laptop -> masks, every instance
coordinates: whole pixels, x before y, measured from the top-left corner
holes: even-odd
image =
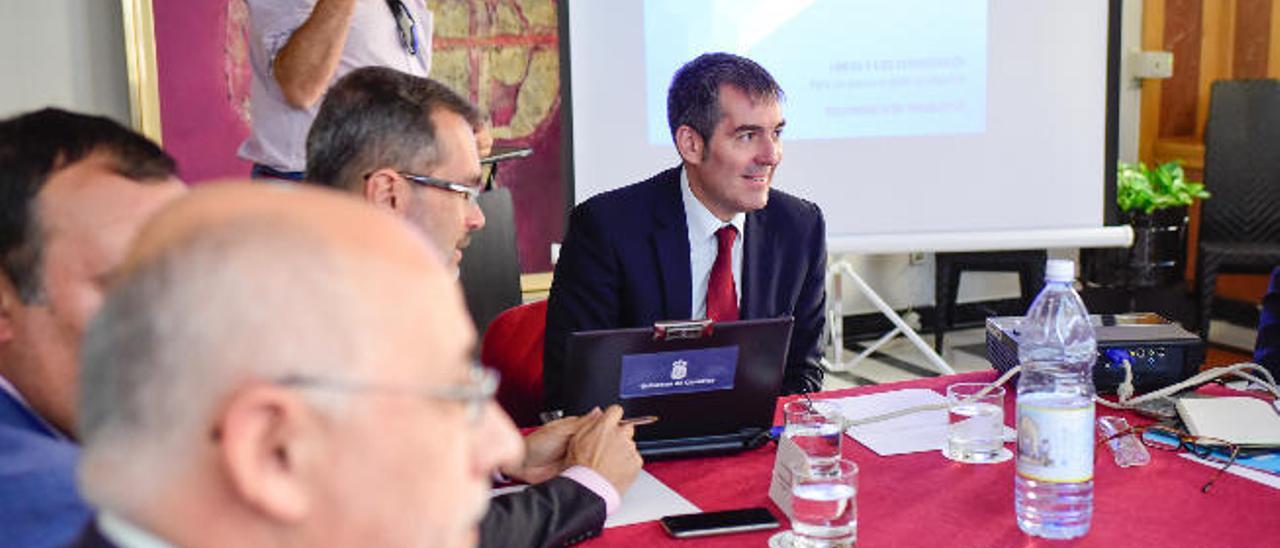
[[[729,453],[765,444],[781,387],[793,321],[792,316],[714,323],[706,321],[682,322],[661,322],[652,327],[575,332],[567,340],[565,379],[565,413],[576,415],[617,403],[623,407],[625,417],[659,416],[657,423],[636,427],[637,450],[647,459]]]

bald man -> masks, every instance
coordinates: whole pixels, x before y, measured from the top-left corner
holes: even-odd
[[[336,82],[326,95],[307,139],[307,180],[348,192],[405,220],[436,246],[451,266],[455,268],[468,244],[470,233],[483,227],[486,219],[475,201],[480,192],[481,172],[475,134],[481,128],[479,115],[474,106],[439,82],[380,67],[365,67],[351,72]],[[596,452],[597,459],[583,460],[570,441],[582,423],[572,417],[548,424],[527,437],[528,456],[520,466],[503,468],[507,475],[536,485],[524,492],[497,498],[482,527],[481,544],[494,547],[551,546],[574,542],[600,534],[607,514],[615,510],[643,464],[631,439],[615,440],[610,453]],[[606,414],[616,418],[620,409]]]
[[[82,355],[83,374],[78,429],[84,448],[80,476],[84,496],[103,510],[80,544],[86,546],[140,546],[153,540],[179,546],[470,546],[476,542],[477,524],[487,504],[491,470],[522,458],[520,436],[491,398],[497,381],[491,372],[473,366],[470,357],[475,341],[456,282],[437,250],[401,220],[339,194],[319,189],[230,183],[201,189],[165,209],[144,229],[101,310],[86,332]],[[586,439],[606,442],[617,425],[597,416],[580,434]]]

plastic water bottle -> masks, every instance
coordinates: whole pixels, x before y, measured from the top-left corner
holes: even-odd
[[[1073,289],[1074,265],[1073,261],[1051,260],[1047,263],[1045,285],[1019,326],[1019,359],[1022,368],[1017,389],[1017,420],[1018,444],[1015,483],[1015,509],[1018,525],[1026,534],[1053,539],[1065,539],[1083,536],[1090,528],[1093,505],[1094,405],[1093,367],[1096,359],[1096,339],[1089,315],[1079,296]]]

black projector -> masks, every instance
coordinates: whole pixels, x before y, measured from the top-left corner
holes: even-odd
[[[1117,386],[1123,382],[1125,374],[1123,365],[1106,354],[1108,350],[1119,349],[1130,353],[1135,394],[1141,394],[1180,382],[1196,374],[1204,360],[1205,346],[1201,339],[1178,325],[1154,313],[1135,313],[1115,315],[1091,315],[1097,339],[1098,354],[1093,374],[1094,383],[1099,393],[1115,393]],[[1003,373],[1018,365],[1018,351],[1019,325],[1023,317],[991,317],[986,320],[987,357],[995,369]]]

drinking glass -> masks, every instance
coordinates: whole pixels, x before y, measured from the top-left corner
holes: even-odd
[[[791,440],[805,455],[810,468],[819,472],[832,469],[840,458],[843,419],[838,407],[830,402],[801,399],[784,404],[784,414],[786,423],[782,436]]]
[[[1005,390],[1001,387],[980,383],[956,383],[945,387],[948,407],[948,419],[947,440],[941,452],[949,459],[965,463],[990,463],[1004,461],[1011,457],[1011,452],[1004,448],[1003,432],[1004,424],[1004,404]]]
[[[852,460],[837,459],[831,470],[820,471],[798,466],[793,471],[791,545],[796,547],[819,548],[852,547],[856,539],[856,495],[858,467]]]

